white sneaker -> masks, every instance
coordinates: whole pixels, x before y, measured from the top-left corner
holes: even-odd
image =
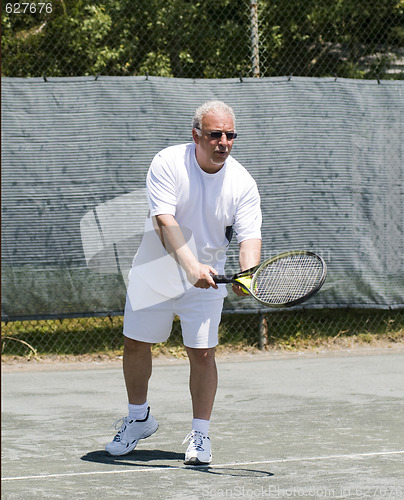
[[[132,420],[127,417],[125,417],[115,422],[115,429],[119,431],[115,436],[112,442],[106,445],[105,449],[110,455],[117,456],[125,455],[131,452],[136,446],[140,438],[141,439],[145,439],[158,430],[158,424],[154,417],[150,413],[150,408],[148,408],[146,418],[143,420]],[[121,423],[119,427],[117,425]]]
[[[187,465],[200,465],[209,464],[212,460],[211,449],[211,445],[210,438],[198,431],[193,430],[185,439],[183,442],[183,444],[189,439],[189,444],[185,454],[185,459],[184,463]]]

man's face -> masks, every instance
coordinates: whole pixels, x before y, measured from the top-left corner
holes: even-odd
[[[226,136],[225,132],[234,132],[234,125],[233,120],[230,115],[223,111],[216,111],[205,115],[204,119],[203,117],[201,134],[200,136],[194,128],[193,132],[193,136],[196,147],[196,156],[198,163],[203,170],[209,173],[215,173],[221,169],[230,153],[232,148],[234,139],[229,140]],[[220,137],[215,139],[210,136],[210,132],[223,132]]]

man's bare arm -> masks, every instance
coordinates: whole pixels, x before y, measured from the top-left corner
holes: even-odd
[[[212,267],[199,262],[187,244],[181,229],[174,216],[167,214],[153,216],[153,225],[163,245],[168,253],[179,263],[186,273],[189,282],[198,288],[210,288],[208,287],[218,288],[210,274],[217,274],[217,271]]]
[[[252,268],[260,263],[261,253],[261,239],[248,239],[241,242],[239,246],[239,258],[240,270],[243,271]],[[240,296],[245,296],[245,294],[240,286],[233,284],[233,289],[234,293]]]

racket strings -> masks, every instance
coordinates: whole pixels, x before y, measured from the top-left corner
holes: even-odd
[[[323,274],[323,267],[320,260],[310,255],[291,255],[269,263],[268,265],[261,268],[254,277],[253,290],[254,295],[260,300],[267,303],[275,304],[285,304],[299,299],[308,294],[320,284]]]

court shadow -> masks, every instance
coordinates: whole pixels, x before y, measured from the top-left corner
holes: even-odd
[[[248,477],[252,478],[267,477],[273,476],[275,474],[265,471],[234,467],[224,467],[208,465],[192,466],[187,466],[183,464],[185,457],[184,453],[180,453],[162,450],[135,450],[127,455],[121,456],[112,456],[105,452],[105,450],[92,451],[81,457],[81,460],[90,462],[108,464],[113,464],[121,466],[133,466],[140,465],[144,467],[155,468],[181,468],[207,474],[235,477]],[[169,461],[176,462],[169,465]],[[148,462],[157,462],[155,463],[146,463]]]
[[[134,465],[141,463],[155,461],[173,461],[184,460],[184,453],[179,453],[162,450],[133,450],[130,454],[122,456],[112,456],[103,450],[86,453],[80,460],[98,463],[126,465]],[[152,466],[161,467],[165,466],[161,464],[155,464]],[[171,467],[168,464],[167,467]]]
[[[214,467],[207,465],[203,466],[188,466],[185,468],[200,472],[208,474],[225,476],[238,477],[248,477],[252,478],[267,477],[273,476],[274,474],[270,472],[259,470],[231,467]]]

